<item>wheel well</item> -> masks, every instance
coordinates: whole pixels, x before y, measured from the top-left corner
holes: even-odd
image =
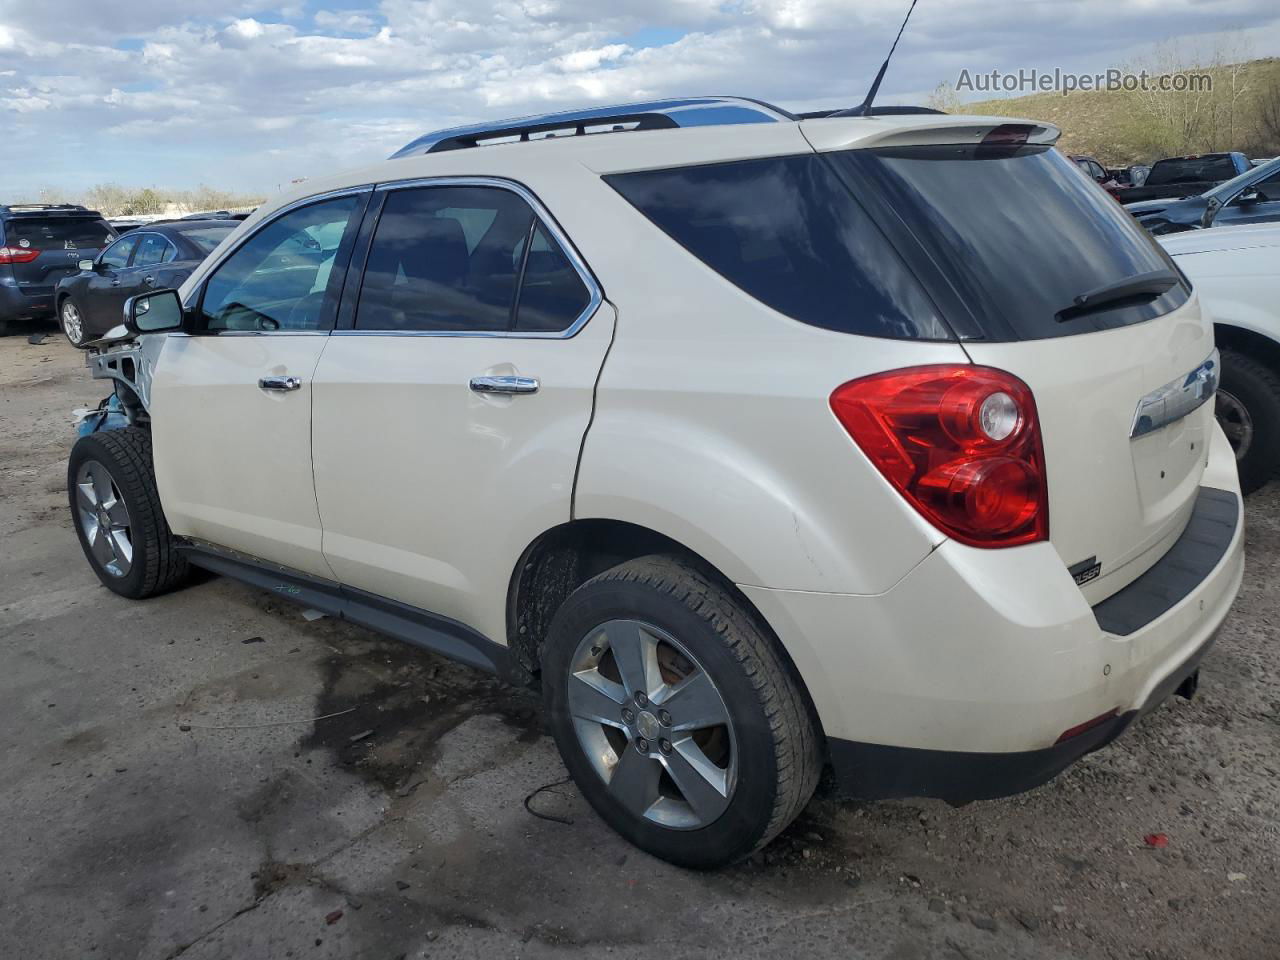
[[[1215,323],[1214,328],[1216,345],[1220,348],[1230,348],[1246,354],[1262,362],[1274,371],[1280,373],[1280,343],[1264,335],[1248,330],[1226,324]]]
[[[610,519],[576,520],[545,532],[527,548],[512,576],[508,596],[508,640],[520,679],[531,683],[540,671],[541,650],[554,614],[574,590],[589,579],[623,562],[652,554],[676,555],[695,565],[703,574],[726,590],[766,635],[773,639],[781,657],[799,683],[816,724],[821,729],[816,712],[797,668],[769,623],[745,594],[710,562],[673,539],[642,526]]]

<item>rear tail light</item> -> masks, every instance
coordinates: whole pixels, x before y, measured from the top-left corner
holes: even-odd
[[[0,264],[26,263],[35,260],[40,254],[41,250],[31,248],[0,246]]]
[[[1033,125],[1017,124],[1002,124],[992,129],[980,143],[984,146],[1021,146],[1027,144],[1031,133],[1035,129]]]
[[[942,365],[901,369],[845,383],[834,391],[829,401],[835,416],[880,472],[926,519],[951,537],[972,546],[988,548],[1018,545],[1048,539],[1048,507],[1042,439],[1032,392],[1021,380],[1003,371],[978,366]]]

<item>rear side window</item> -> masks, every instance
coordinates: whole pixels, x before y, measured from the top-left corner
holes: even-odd
[[[150,233],[142,236],[136,253],[133,260],[133,266],[149,266],[158,264],[172,258],[169,256],[172,246],[166,237],[158,234]]]
[[[872,198],[875,215],[905,231],[920,245],[938,272],[927,281],[939,299],[948,303],[948,319],[969,338],[1003,341],[1043,339],[1113,328],[1152,319],[1183,305],[1190,295],[1185,282],[1178,282],[1160,296],[1143,295],[1116,301],[1096,312],[1073,311],[1076,298],[1141,274],[1177,270],[1163,249],[1118,203],[1083,177],[1069,158],[1049,146],[989,147],[967,145],[890,148],[844,151],[828,155],[858,195]]]
[[[9,244],[42,250],[61,249],[100,249],[110,243],[116,236],[112,228],[104,220],[90,219],[51,218],[47,220],[23,218],[10,220],[4,227]]]
[[[388,193],[370,247],[357,306],[356,330],[479,333],[528,332],[552,333],[567,330],[591,302],[588,290],[572,263],[521,195],[494,186],[417,186]]]
[[[604,179],[657,226],[698,259],[753,298],[802,323],[840,332],[903,339],[953,339],[927,294],[874,223],[822,156],[802,155],[613,175]]]
[[[218,245],[238,224],[234,223],[226,226],[213,226],[181,229],[182,236],[198,248],[202,255],[206,256],[211,253]]]

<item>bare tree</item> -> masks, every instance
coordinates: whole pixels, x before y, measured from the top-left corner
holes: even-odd
[[[927,106],[945,113],[963,113],[963,105],[957,92],[950,82],[944,81],[937,85],[926,101]]]

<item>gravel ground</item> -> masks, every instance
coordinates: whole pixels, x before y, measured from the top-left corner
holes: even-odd
[[[603,827],[568,784],[533,698],[448,662],[327,619],[310,622],[268,594],[213,577],[140,605],[102,589],[80,556],[63,491],[72,407],[93,405],[105,392],[60,338],[41,345],[0,337],[0,797],[0,955],[25,958],[508,957],[707,955],[914,958],[1280,958],[1280,795],[1280,672],[1277,661],[1280,484],[1248,503],[1248,568],[1240,600],[1203,668],[1200,694],[1191,702],[1173,700],[1107,748],[1028,796],[952,809],[934,802],[847,803],[821,793],[787,833],[752,861],[713,874],[686,873],[637,853]],[[1168,835],[1163,849],[1143,842],[1155,832]]]

